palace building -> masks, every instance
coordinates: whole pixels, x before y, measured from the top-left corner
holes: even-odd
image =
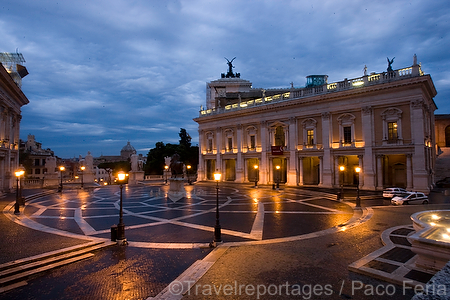
[[[358,186],[366,190],[379,190],[389,186],[397,186],[418,191],[429,191],[434,181],[434,169],[436,157],[434,129],[434,112],[437,108],[433,99],[437,93],[430,75],[423,73],[415,55],[412,66],[393,71],[390,60],[387,72],[369,74],[365,71],[362,77],[329,83],[326,75],[308,75],[306,86],[301,88],[271,89],[254,89],[249,81],[240,78],[240,74],[234,74],[230,71],[219,79],[206,84],[206,108],[202,107],[199,116],[194,119],[199,125],[199,155],[198,180],[212,180],[214,171],[222,172],[222,180],[238,182],[258,182],[262,184],[284,183],[290,186],[317,186],[329,188],[343,186]]]
[[[19,167],[19,139],[21,115],[21,107],[29,103],[21,88],[22,84],[22,78],[28,74],[27,68],[22,65],[25,61],[21,53],[0,53],[0,193],[11,191],[16,181],[15,172]]]

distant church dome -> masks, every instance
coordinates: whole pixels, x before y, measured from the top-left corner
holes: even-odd
[[[127,145],[126,145],[122,148],[121,153],[120,151],[122,159],[129,159],[132,154],[136,154],[136,152],[135,148],[131,145],[129,141],[128,140]]]

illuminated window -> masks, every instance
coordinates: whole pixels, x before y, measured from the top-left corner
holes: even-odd
[[[389,108],[380,113],[383,120],[383,139],[382,141],[383,145],[394,144],[392,143],[399,144],[403,144],[402,135],[402,111],[397,108]]]
[[[313,129],[309,129],[308,131],[307,129],[307,145],[310,146],[314,145],[314,131]]]
[[[393,142],[397,140],[398,136],[397,127],[397,122],[388,122],[388,141],[393,141]]]
[[[302,121],[303,133],[303,143],[307,148],[311,148],[315,147],[316,136],[315,138],[317,122],[316,120],[312,118],[305,119],[307,120]]]
[[[228,137],[227,140],[227,149],[228,151],[232,151],[233,147],[232,137]]]

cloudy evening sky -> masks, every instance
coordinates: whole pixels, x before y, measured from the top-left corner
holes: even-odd
[[[23,79],[22,89],[31,102],[22,108],[21,139],[32,133],[44,148],[51,148],[57,156],[65,158],[85,156],[89,150],[94,156],[119,154],[121,148],[129,141],[141,153],[146,155],[156,142],[178,143],[179,128],[184,128],[192,135],[194,145],[198,142],[197,125],[192,119],[198,116],[199,107],[205,104],[205,83],[217,79],[228,70],[225,58],[234,59],[235,72],[241,73],[241,78],[251,81],[255,88],[289,87],[292,81],[295,87],[303,87],[309,74],[327,74],[329,83],[362,76],[365,64],[370,72],[384,72],[387,67],[387,57],[394,58],[393,68],[398,69],[411,66],[416,53],[424,72],[431,75],[438,92],[435,101],[438,107],[437,114],[450,114],[450,2],[446,0],[401,1],[397,0],[381,1],[333,0],[316,1],[284,0],[228,0],[224,1],[188,0],[171,1],[153,0],[79,0],[75,1],[63,0],[3,0],[0,5],[0,52],[20,52],[24,56],[29,75]]]

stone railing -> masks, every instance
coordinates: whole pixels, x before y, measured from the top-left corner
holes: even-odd
[[[352,79],[344,79],[343,81],[325,84],[320,86],[290,89],[288,89],[282,93],[268,97],[260,98],[228,105],[222,108],[204,109],[199,112],[199,117],[224,113],[231,111],[235,111],[268,104],[276,102],[286,101],[323,94],[346,90],[357,89],[363,87],[370,86],[417,76],[424,76],[419,64],[411,67],[395,70],[391,72],[375,73]]]

